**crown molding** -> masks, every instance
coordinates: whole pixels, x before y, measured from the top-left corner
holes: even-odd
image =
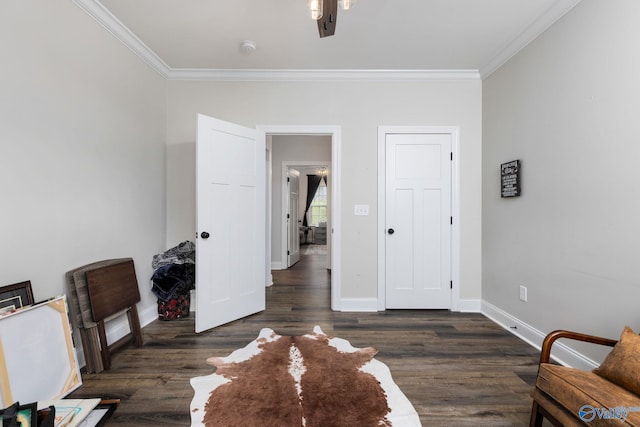
[[[94,19],[155,71],[168,80],[213,81],[289,81],[293,82],[346,81],[414,81],[450,80],[480,80],[480,73],[476,70],[321,70],[259,69],[193,69],[171,68],[154,52],[97,0],[72,0],[77,6]]]
[[[143,42],[133,33],[116,17],[109,11],[97,0],[72,0],[77,6],[94,19],[155,71],[165,78],[168,78],[171,68]]]
[[[241,81],[310,82],[335,81],[356,81],[363,82],[400,81],[465,80],[480,80],[480,73],[476,70],[352,70],[318,69],[312,70],[298,69],[294,70],[290,69],[201,69],[172,69],[167,76],[167,80],[216,81]]]
[[[408,82],[454,80],[481,80],[489,76],[559,19],[577,5],[582,0],[559,0],[519,35],[506,45],[480,70],[334,70],[240,69],[203,69],[171,68],[153,51],[97,0],[71,0],[80,8],[99,23],[155,71],[167,80],[220,81],[288,81],[296,82],[345,81],[372,81],[399,81]]]
[[[497,70],[509,60],[533,41],[541,34],[578,4],[582,0],[561,0],[556,2],[542,15],[531,24],[515,38],[508,43],[484,66],[480,70],[480,78],[484,80]]]

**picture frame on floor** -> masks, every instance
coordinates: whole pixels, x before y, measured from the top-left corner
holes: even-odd
[[[34,304],[34,301],[32,289],[30,280],[18,283],[0,287],[0,314],[8,312]]]
[[[4,421],[10,422],[4,419],[4,416],[7,411],[11,411],[14,416],[15,414],[15,419],[19,426],[24,427],[37,427],[37,403],[29,403],[31,404],[21,405],[16,408],[12,405],[11,407],[0,410],[0,425],[4,425]],[[15,412],[14,412],[13,408],[15,408]]]
[[[85,427],[101,427],[105,425],[117,407],[120,402],[120,399],[114,399],[110,400],[102,400],[84,420],[82,426]]]

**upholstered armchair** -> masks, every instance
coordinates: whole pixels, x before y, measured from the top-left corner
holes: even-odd
[[[634,333],[630,328],[626,326],[619,341],[585,334],[561,330],[552,332],[546,336],[541,351],[539,369],[535,387],[531,393],[533,401],[530,423],[530,427],[541,427],[544,417],[555,426],[640,426],[640,336]],[[574,340],[614,347],[599,367],[591,371],[580,370],[551,363],[550,358],[552,346],[559,339]]]

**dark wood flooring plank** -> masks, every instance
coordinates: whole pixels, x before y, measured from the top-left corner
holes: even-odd
[[[267,310],[200,334],[194,334],[194,318],[154,322],[143,329],[144,344],[142,348],[128,347],[112,356],[112,370],[90,375],[83,375],[83,386],[69,397],[114,397],[123,400],[108,425],[119,426],[190,426],[189,406],[194,393],[188,380],[192,377],[211,374],[215,369],[204,362],[210,356],[225,356],[255,339],[261,328],[268,327],[283,335],[298,335],[310,332],[318,324],[325,333],[347,339],[356,347],[374,347],[379,351],[375,358],[388,365],[396,382],[416,408],[424,426],[527,426],[531,404],[529,393],[536,375],[538,352],[480,314],[470,313],[454,313],[444,310],[393,310],[377,313],[339,313],[330,311],[330,282],[323,255],[302,256],[300,262],[287,271],[274,271],[274,286],[267,289]]]

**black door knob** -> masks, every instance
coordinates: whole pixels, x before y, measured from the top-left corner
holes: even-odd
[[[205,231],[206,232],[202,232],[200,235],[202,239],[206,239],[210,237],[210,234],[209,233]]]
[[[395,230],[393,228],[389,228],[391,229],[388,229],[388,234],[392,235],[393,233],[394,235]]]

